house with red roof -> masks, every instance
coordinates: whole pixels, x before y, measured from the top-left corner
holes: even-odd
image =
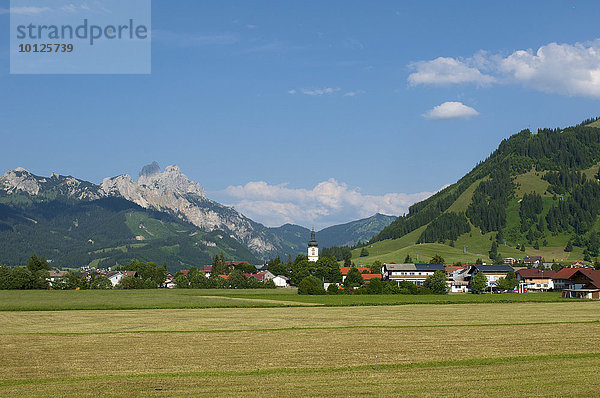
[[[361,274],[362,278],[363,278],[364,282],[368,282],[372,280],[373,279],[382,279],[382,275],[380,274],[374,274],[371,273],[367,274]]]
[[[342,282],[345,280],[348,273],[352,268],[356,268],[362,274],[370,274],[371,272],[370,268],[366,267],[340,267],[340,272],[342,276]]]

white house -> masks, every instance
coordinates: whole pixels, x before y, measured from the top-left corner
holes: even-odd
[[[50,279],[49,277],[50,286],[54,286],[52,285],[61,278],[68,274],[68,272],[66,271],[62,271],[50,270],[49,273]]]
[[[473,265],[467,272],[466,279],[470,281],[475,274],[480,272],[484,274],[487,280],[488,287],[495,286],[497,281],[501,278],[505,278],[509,272],[514,272],[514,268],[508,265],[504,264],[505,265]]]
[[[277,287],[289,287],[290,285],[290,279],[284,276],[280,275],[278,275],[271,279]]]
[[[469,268],[459,268],[455,270],[449,275],[448,279],[449,293],[468,293],[469,289],[468,274]]]
[[[408,281],[413,283],[418,286],[422,286],[426,279],[437,271],[441,271],[445,272],[445,267],[441,264],[405,264],[387,263],[382,265],[382,272],[383,280],[387,280],[394,281],[398,283],[401,281]]]
[[[106,276],[111,282],[114,288],[122,279],[128,276],[133,276],[133,277],[137,276],[137,272],[135,271],[110,271]]]

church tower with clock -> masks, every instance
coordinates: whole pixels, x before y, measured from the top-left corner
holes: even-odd
[[[310,262],[314,262],[318,261],[319,257],[319,254],[318,243],[315,238],[315,233],[314,228],[311,232],[311,239],[308,243],[308,261]]]

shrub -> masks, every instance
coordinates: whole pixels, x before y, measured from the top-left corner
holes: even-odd
[[[339,288],[337,284],[332,283],[332,284],[329,285],[327,289],[327,294],[333,295],[337,295],[338,294],[340,289]]]
[[[298,294],[305,295],[322,295],[326,294],[322,281],[317,278],[313,276],[308,276],[301,281],[298,286]]]

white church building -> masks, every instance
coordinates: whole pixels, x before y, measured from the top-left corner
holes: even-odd
[[[311,239],[308,243],[308,261],[310,262],[314,262],[318,261],[319,257],[319,254],[318,243],[315,238],[315,233],[314,228],[311,232]]]

